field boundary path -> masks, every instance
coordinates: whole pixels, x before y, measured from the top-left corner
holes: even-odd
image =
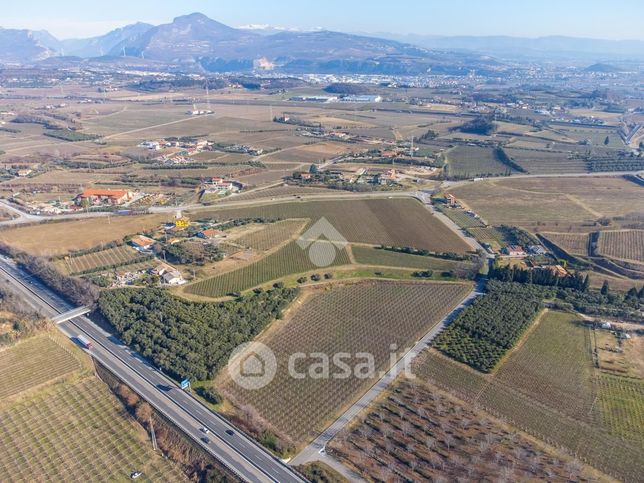
[[[399,374],[403,373],[406,365],[423,351],[427,346],[465,307],[469,305],[478,297],[483,294],[483,290],[486,280],[482,277],[476,284],[468,295],[437,324],[435,325],[405,354],[357,401],[341,415],[314,440],[291,460],[289,464],[294,466],[318,460],[328,463],[332,457],[326,453],[326,446],[330,440],[349,424],[357,415],[365,409],[379,396],[383,393]]]

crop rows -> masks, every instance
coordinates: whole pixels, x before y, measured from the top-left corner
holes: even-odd
[[[644,463],[639,456],[644,448],[642,437],[642,382],[621,377],[600,375],[592,368],[588,329],[577,325],[570,314],[548,313],[522,346],[510,356],[493,376],[484,376],[433,351],[418,361],[417,375],[465,400],[509,421],[514,425],[555,446],[563,446],[582,460],[620,479],[637,480],[644,469]]]
[[[644,262],[644,230],[629,230],[625,231],[604,231],[600,232],[598,244],[598,251],[603,255],[614,258],[630,260],[634,260],[640,262]]]
[[[502,175],[512,170],[499,160],[494,149],[471,146],[460,145],[447,152],[447,157],[449,168],[449,175],[459,177],[474,177],[479,176]]]
[[[234,239],[234,242],[240,245],[260,251],[268,250],[277,246],[287,241],[303,227],[304,222],[299,220],[287,220],[279,222],[273,223],[262,226],[257,230]]]
[[[343,200],[285,203],[233,209],[220,209],[209,212],[200,212],[200,216],[224,220],[234,218],[249,218],[256,217],[290,219],[310,219],[310,226],[324,218],[348,241],[354,243],[364,243],[373,245],[408,246],[438,252],[450,252],[465,253],[471,248],[418,202],[410,199],[376,199],[362,200]]]
[[[133,249],[124,245],[79,256],[66,258],[57,262],[57,266],[65,273],[73,274],[103,267],[122,264],[135,260],[140,254]]]
[[[441,211],[459,226],[459,227],[468,229],[475,228],[482,228],[486,225],[480,220],[471,215],[467,214],[464,210],[457,208],[447,208]]]
[[[128,417],[124,416],[115,399],[101,382],[91,376],[71,385],[59,385],[30,399],[26,399],[11,407],[0,411],[0,477],[7,482],[54,481],[126,481],[133,470],[143,471],[141,481],[186,481],[179,469],[153,452],[149,443],[142,441]]]
[[[570,457],[559,460],[563,455],[542,446],[500,424],[472,406],[445,395],[434,386],[416,381],[399,381],[386,397],[373,407],[358,425],[342,433],[331,442],[328,450],[368,480],[383,481],[432,481],[440,477],[455,481],[497,481],[505,478],[514,481],[545,479],[549,480],[584,479],[588,469],[575,465]]]
[[[73,355],[50,338],[46,336],[38,336],[26,340],[14,346],[0,352],[0,400],[56,378],[70,373],[80,368],[80,363]]]
[[[424,270],[449,270],[460,265],[467,265],[467,262],[460,262],[432,257],[402,253],[369,247],[359,246],[352,246],[352,252],[355,259],[358,264],[395,267],[414,268]]]
[[[243,291],[276,279],[292,274],[303,273],[320,268],[310,261],[308,250],[303,249],[295,242],[290,242],[282,248],[261,259],[257,262],[232,271],[221,274],[186,287],[186,291],[193,294],[210,297],[219,297],[231,293]],[[341,265],[350,263],[346,249],[336,251],[336,256],[331,266]],[[332,246],[329,242],[320,242]]]
[[[568,253],[573,255],[588,256],[589,235],[585,233],[542,233],[543,236]]]
[[[324,428],[325,424],[344,406],[361,395],[378,377],[357,378],[354,372],[345,378],[333,378],[340,368],[330,364],[331,377],[318,379],[307,376],[301,380],[291,377],[287,369],[289,356],[297,351],[307,354],[323,352],[331,359],[336,353],[352,354],[345,362],[353,369],[366,359],[355,357],[355,353],[366,352],[372,354],[376,372],[389,368],[391,344],[395,344],[398,355],[444,317],[466,294],[471,286],[467,284],[374,282],[337,286],[332,289],[313,293],[288,321],[261,340],[275,352],[278,362],[278,373],[270,384],[259,390],[244,390],[230,381],[226,386],[238,405],[252,404],[262,417],[297,442],[302,442]],[[297,360],[294,366],[297,372],[307,374],[307,370],[317,359]]]
[[[598,399],[600,413],[603,424],[611,433],[628,439],[635,442],[644,448],[644,381],[640,380],[607,374],[601,374],[596,380],[598,388],[599,400]]]
[[[494,227],[474,227],[467,230],[473,237],[481,243],[486,243],[490,245],[494,248],[499,249],[506,244],[505,240],[502,233]]]

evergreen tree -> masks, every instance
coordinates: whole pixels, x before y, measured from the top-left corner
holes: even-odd
[[[609,285],[607,280],[604,280],[600,292],[603,295],[608,295],[609,293]]]

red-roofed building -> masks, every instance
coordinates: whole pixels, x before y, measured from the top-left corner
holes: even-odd
[[[82,205],[85,199],[89,205],[96,205],[103,204],[118,205],[122,204],[132,199],[132,193],[127,190],[100,189],[88,188],[82,193],[76,196],[75,200],[78,205]]]

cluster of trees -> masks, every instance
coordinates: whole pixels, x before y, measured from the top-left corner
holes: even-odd
[[[235,300],[216,303],[202,303],[192,302],[170,295],[164,290],[155,288],[137,289],[118,289],[102,292],[98,304],[101,313],[117,332],[123,341],[177,379],[188,378],[199,380],[212,379],[221,367],[225,365],[232,351],[240,344],[252,340],[271,320],[281,317],[282,311],[294,298],[298,290],[294,288],[275,287],[270,290],[256,292]]]
[[[10,324],[10,330],[4,331],[0,334],[0,346],[11,344],[15,341],[33,334],[49,326],[49,321],[36,312],[27,308],[22,300],[12,292],[0,287],[0,325],[6,324]]]
[[[516,342],[533,320],[543,305],[538,293],[528,291],[518,290],[511,284],[491,281],[486,288],[486,294],[476,299],[472,305],[465,308],[456,318],[434,341],[434,346],[449,357],[466,364],[482,372],[490,372],[504,355]]]
[[[417,142],[422,143],[427,142],[425,141],[430,141],[438,137],[438,133],[435,131],[431,129],[429,129],[429,130],[420,136],[418,137]]]
[[[491,116],[480,116],[468,122],[467,122],[462,125],[451,129],[454,130],[458,130],[465,133],[484,135],[490,135],[496,131],[497,125],[493,120]]]
[[[506,152],[503,148],[497,147],[495,150],[495,155],[498,160],[502,163],[518,172],[526,173],[527,171],[521,166],[514,161]]]
[[[0,252],[12,257],[17,263],[19,267],[25,270],[39,279],[46,285],[53,290],[66,297],[71,301],[78,305],[93,306],[98,298],[98,290],[90,281],[69,276],[64,275],[57,271],[55,267],[43,258],[35,257],[24,252],[21,252],[5,244],[0,243]]]
[[[57,129],[45,132],[44,131],[44,135],[50,137],[67,141],[74,142],[94,140],[100,137],[100,136],[96,134],[86,133],[68,129]]]
[[[227,221],[217,226],[217,228],[223,231],[236,227],[243,226],[249,224],[265,224],[274,223],[282,219],[279,218],[255,217],[253,218],[240,218]]]
[[[369,89],[365,86],[360,84],[348,83],[334,83],[325,87],[323,90],[328,93],[348,95],[356,95],[365,94]]]
[[[506,225],[502,225],[497,228],[502,234],[504,238],[508,243],[525,247],[531,245],[538,245],[539,241],[528,232],[520,228],[513,226]]]
[[[219,261],[223,259],[224,255],[217,245],[211,244],[205,244],[196,248],[189,247],[184,243],[167,244],[164,248],[165,256],[171,263],[182,264],[195,264],[200,265],[209,262]]]
[[[584,292],[589,289],[589,275],[584,276],[578,273],[574,273],[565,275],[560,275],[556,272],[546,268],[524,269],[507,265],[502,267],[496,265],[491,268],[489,273],[489,277],[505,282],[515,282],[551,286],[557,286],[565,288],[570,288]]]
[[[559,301],[561,308],[573,309],[579,312],[590,315],[614,317],[636,322],[644,322],[644,316],[642,310],[644,307],[644,286],[639,289],[633,287],[626,293],[610,291],[608,282],[605,281],[601,290],[588,290],[584,292],[578,290],[567,288],[560,288],[556,291],[555,296]]]
[[[633,158],[615,159],[592,159],[587,162],[587,169],[591,172],[624,171],[635,171],[644,169],[644,158],[639,158],[631,157]]]
[[[472,259],[467,255],[462,255],[457,253],[451,252],[436,252],[424,249],[419,249],[412,247],[402,247],[381,245],[377,249],[381,249],[401,253],[432,257],[453,260],[463,261]]]

